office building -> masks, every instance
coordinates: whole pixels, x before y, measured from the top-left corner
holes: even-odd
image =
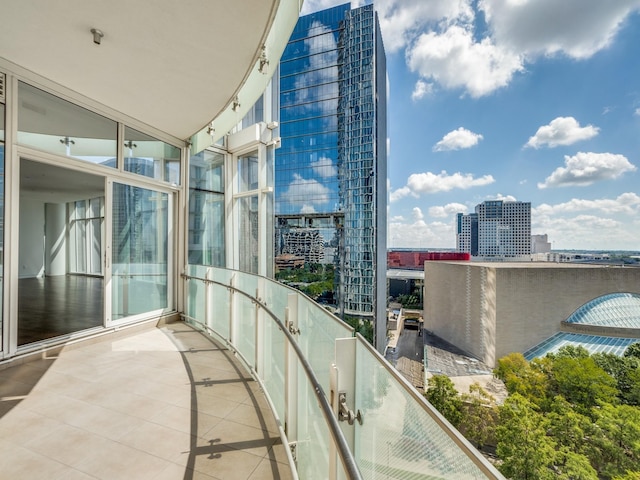
[[[488,259],[525,258],[531,254],[531,206],[529,202],[510,202],[500,200],[486,201],[476,206],[474,214],[457,214],[457,235],[456,242],[458,251],[470,253],[474,256],[482,257]]]
[[[297,24],[281,59],[280,74],[280,122],[281,148],[277,150],[275,167],[276,255],[296,250],[287,244],[298,239],[289,232],[299,229],[315,229],[322,235],[327,253],[323,261],[336,264],[335,293],[340,314],[365,318],[374,321],[376,347],[382,352],[386,342],[386,168],[386,60],[377,15],[372,5],[354,9],[346,4],[301,17]]]
[[[545,254],[551,252],[551,242],[549,242],[547,234],[540,235],[531,235],[531,254]]]
[[[192,1],[188,4],[167,0],[88,2],[33,0],[0,3],[0,194],[3,206],[0,269],[0,430],[3,478],[116,478],[139,479],[230,478],[369,478],[385,468],[398,472],[409,466],[434,477],[502,478],[385,362],[351,327],[297,291],[270,279],[274,262],[273,155],[279,143],[272,78],[299,15],[299,0]],[[407,422],[389,420],[393,413]]]

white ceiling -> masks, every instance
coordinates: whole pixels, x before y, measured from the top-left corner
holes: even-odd
[[[61,2],[47,0],[0,0],[0,57],[180,139],[186,139],[209,123],[230,103],[254,66],[271,25],[279,0],[68,0]],[[94,45],[91,27],[105,32],[100,45]]]

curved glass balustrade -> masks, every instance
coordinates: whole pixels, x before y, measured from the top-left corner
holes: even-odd
[[[299,292],[269,279],[241,272],[202,266],[189,266],[185,274],[186,303],[185,318],[187,322],[227,343],[246,364],[263,386],[290,445],[299,477],[304,479],[351,478],[438,479],[499,479],[503,478],[424,398],[359,335],[354,336],[353,329]],[[340,400],[344,396],[344,421],[339,421]]]

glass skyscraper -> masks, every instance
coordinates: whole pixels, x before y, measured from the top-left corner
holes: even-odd
[[[375,343],[379,350],[384,349],[386,330],[386,183],[387,179],[386,152],[386,59],[376,12],[371,5],[355,9],[347,4],[300,17],[281,60],[280,69],[280,122],[281,148],[276,151],[275,174],[276,255],[289,254],[304,256],[306,261],[335,264],[335,297],[340,315],[351,315],[374,320]],[[315,232],[322,234],[323,248],[304,243],[316,237]]]

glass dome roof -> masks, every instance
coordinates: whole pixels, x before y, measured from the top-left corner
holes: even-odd
[[[591,325],[605,327],[630,328],[635,328],[640,329],[640,295],[631,293],[615,293],[602,296],[590,301],[579,308],[565,321],[568,323]]]

